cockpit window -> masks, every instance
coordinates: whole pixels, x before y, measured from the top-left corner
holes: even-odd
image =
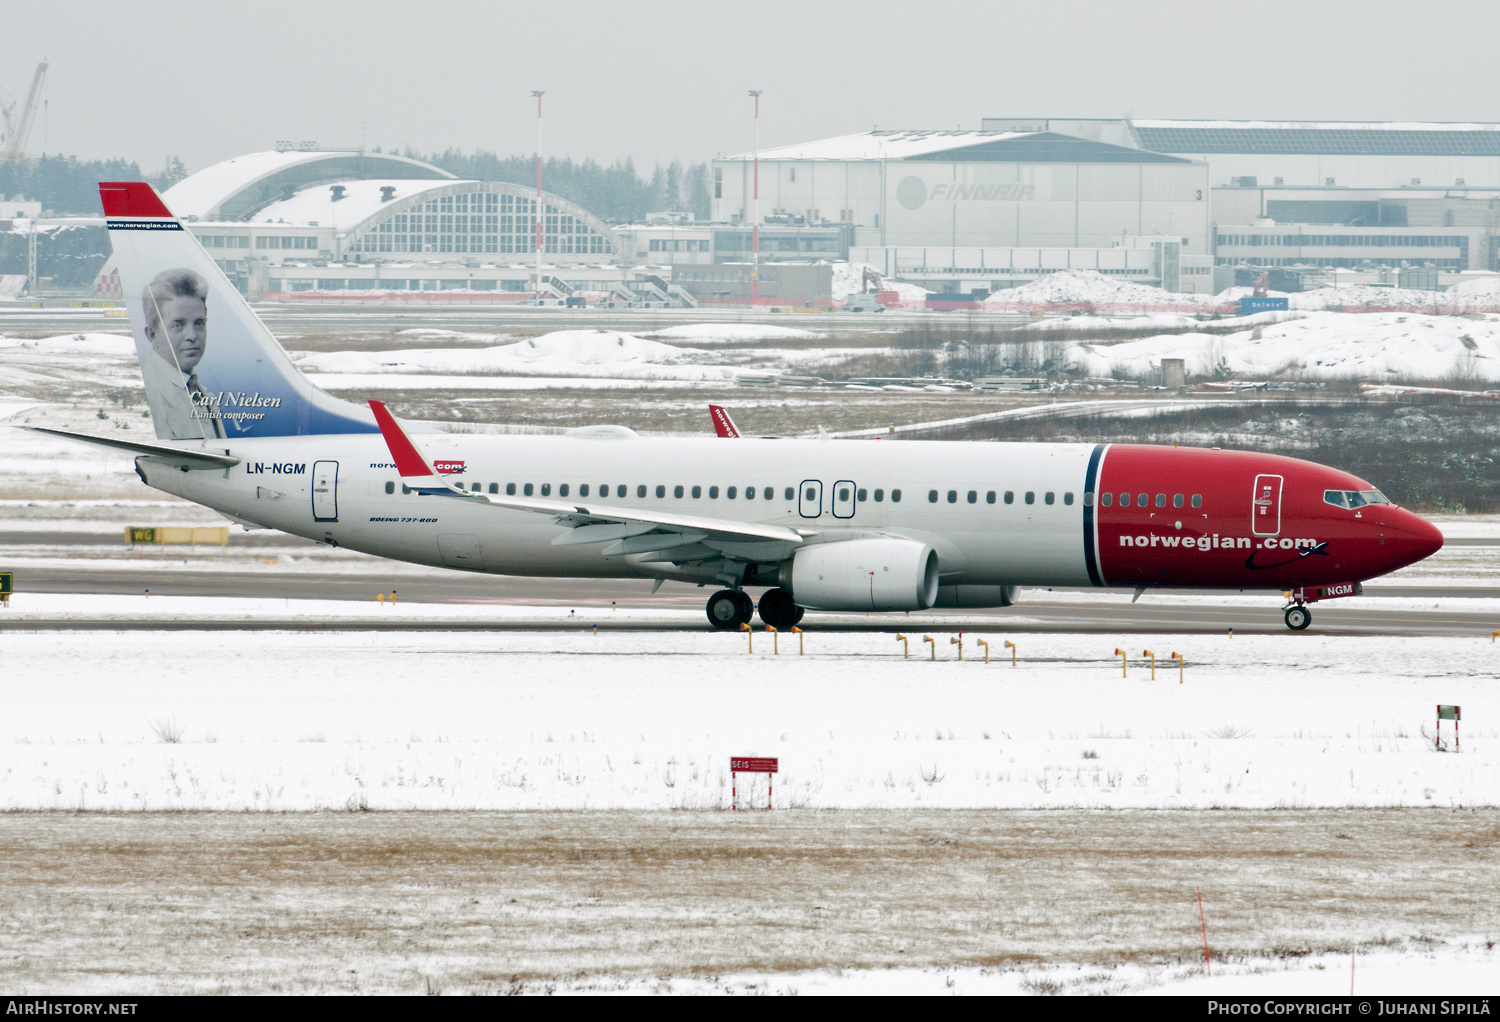
[[[1357,491],[1349,491],[1327,490],[1324,495],[1325,502],[1338,507],[1353,509],[1357,509],[1367,505],[1390,504],[1389,500],[1379,490]]]

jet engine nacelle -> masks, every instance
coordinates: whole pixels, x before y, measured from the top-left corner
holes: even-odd
[[[845,611],[904,611],[929,609],[937,599],[939,574],[937,553],[929,544],[909,539],[883,537],[822,543],[797,550],[788,571],[783,571],[783,585],[790,589],[796,604],[810,609]]]
[[[955,585],[939,587],[935,606],[941,608],[984,608],[1007,607],[1013,605],[1017,597],[1017,586],[965,585]]]

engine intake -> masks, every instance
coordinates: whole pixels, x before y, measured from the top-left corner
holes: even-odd
[[[791,589],[796,604],[810,609],[844,611],[902,611],[931,609],[937,599],[939,575],[937,554],[929,544],[907,539],[882,537],[825,543],[798,549],[783,576],[783,584]]]

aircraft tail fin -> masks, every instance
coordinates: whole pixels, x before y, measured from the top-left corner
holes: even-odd
[[[264,324],[191,233],[172,214],[149,184],[142,182],[100,182],[100,194],[119,270],[156,435],[159,439],[209,441],[247,437],[376,432],[378,428],[367,410],[324,393],[304,378]]]

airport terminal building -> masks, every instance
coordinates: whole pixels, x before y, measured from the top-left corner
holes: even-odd
[[[534,245],[539,203],[534,188],[516,184],[462,180],[435,166],[394,154],[291,149],[250,154],[213,165],[177,183],[162,196],[245,293],[258,295],[369,290],[534,292],[537,271]],[[625,280],[618,265],[621,241],[609,225],[570,201],[542,193],[543,284],[562,296],[578,290],[610,292]],[[112,268],[107,265],[100,281],[107,287]]]

